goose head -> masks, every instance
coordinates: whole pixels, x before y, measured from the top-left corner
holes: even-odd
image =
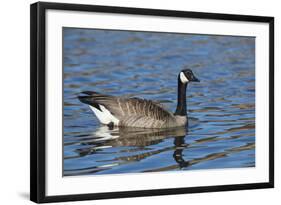
[[[191,69],[186,69],[182,70],[179,74],[179,79],[181,82],[181,83],[185,84],[189,82],[200,82],[198,78],[196,77],[195,76],[192,71]]]

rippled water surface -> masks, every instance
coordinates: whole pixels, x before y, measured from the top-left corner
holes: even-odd
[[[178,34],[142,32],[114,31],[64,28],[63,34],[64,38],[64,157],[64,176],[77,175],[128,173],[221,168],[232,168],[251,167],[255,166],[255,37],[242,37]],[[164,130],[136,129],[117,129],[110,130],[105,126],[101,125],[87,105],[81,103],[77,98],[79,92],[87,90],[95,91],[107,94],[150,99],[160,102],[168,109],[174,112],[176,107],[177,99],[177,76],[180,70],[186,66],[192,69],[201,82],[189,84],[187,90],[187,107],[189,119],[188,128]]]

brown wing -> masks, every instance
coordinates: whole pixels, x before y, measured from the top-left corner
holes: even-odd
[[[80,101],[85,102],[83,103],[89,104],[98,108],[99,109],[98,105],[102,105],[109,110],[112,114],[118,118],[123,117],[121,118],[139,117],[139,118],[143,117],[156,120],[166,120],[174,115],[171,113],[158,104],[157,104],[150,100],[141,99],[137,98],[124,98],[101,94],[96,92],[87,91],[82,93],[86,96],[79,96]]]

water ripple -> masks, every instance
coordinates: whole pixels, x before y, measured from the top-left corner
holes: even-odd
[[[238,168],[255,166],[255,39],[250,37],[211,36],[205,35],[164,34],[144,32],[109,31],[85,29],[64,29],[64,158],[64,176],[96,174],[129,173],[220,168]],[[77,96],[80,91],[91,90],[108,94],[151,99],[161,103],[169,110],[174,111],[177,103],[177,73],[186,66],[192,69],[201,82],[188,85],[187,96],[187,104],[189,123],[186,129],[159,130],[125,129],[117,129],[110,130],[106,127],[100,125],[89,108],[78,101]]]

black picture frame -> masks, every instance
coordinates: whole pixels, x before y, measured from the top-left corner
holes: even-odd
[[[39,203],[84,200],[91,200],[117,198],[162,195],[222,191],[268,188],[274,188],[274,18],[272,17],[210,13],[195,12],[133,8],[87,5],[75,4],[38,2],[31,5],[30,10],[30,79],[30,164],[30,199],[35,202]],[[45,78],[46,69],[45,65],[46,61],[45,57],[46,19],[46,9],[76,11],[130,14],[187,18],[225,20],[269,23],[269,118],[269,181],[261,183],[237,184],[214,186],[195,187],[189,188],[178,188],[151,190],[100,193],[80,194],[70,195],[46,196],[46,167],[45,163],[46,153],[46,130],[45,126],[46,106],[46,76]]]

